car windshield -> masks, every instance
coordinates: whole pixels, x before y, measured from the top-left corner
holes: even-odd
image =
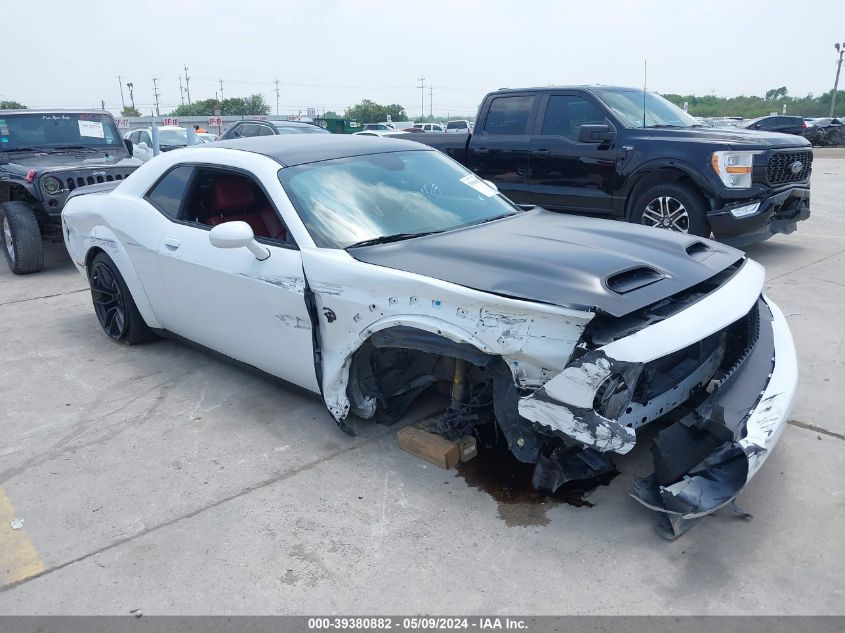
[[[280,169],[279,177],[300,217],[317,245],[326,248],[345,248],[364,241],[399,235],[411,237],[415,234],[445,231],[519,213],[521,210],[472,173],[439,152],[433,151],[403,151],[343,158]]]
[[[594,94],[628,126],[633,128],[654,127],[695,127],[701,125],[694,118],[666,99],[654,93],[645,93],[640,90],[616,90],[594,89]]]
[[[159,145],[176,146],[182,146],[187,145],[187,130],[164,130],[160,129],[158,135]]]
[[[282,125],[276,125],[274,126],[278,134],[297,134],[330,133],[325,129],[316,125],[309,125],[305,124],[300,126]]]
[[[59,113],[5,114],[0,111],[0,151],[13,151],[18,148],[48,148],[69,145],[79,145],[89,147],[122,146],[120,136],[111,118],[106,115],[94,113]]]

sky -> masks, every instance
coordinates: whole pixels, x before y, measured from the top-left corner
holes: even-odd
[[[99,107],[101,100],[115,113],[121,108],[120,84],[129,103],[128,81],[134,83],[135,103],[147,115],[154,104],[153,77],[158,79],[162,115],[180,103],[179,78],[187,64],[192,101],[216,96],[222,78],[224,98],[262,93],[274,114],[276,106],[275,80],[279,80],[279,114],[295,114],[309,107],[340,112],[363,99],[403,105],[411,118],[432,107],[435,116],[473,114],[485,93],[501,87],[577,84],[642,85],[646,60],[648,90],[675,94],[763,95],[767,89],[786,86],[792,95],[820,94],[833,88],[837,59],[834,42],[845,43],[845,1],[723,0],[556,1],[552,0],[418,0],[414,1],[352,0],[228,0],[40,0],[36,3],[2,0],[4,62],[0,68],[0,100],[17,100],[31,107]]]

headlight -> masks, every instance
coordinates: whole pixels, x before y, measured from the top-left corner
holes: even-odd
[[[62,187],[60,182],[56,177],[48,176],[42,180],[42,186],[45,192],[50,195],[55,195],[61,191]]]
[[[753,156],[759,152],[744,151],[717,151],[712,154],[711,163],[714,170],[727,188],[751,188],[752,180]]]

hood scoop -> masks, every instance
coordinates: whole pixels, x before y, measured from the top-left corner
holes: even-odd
[[[665,278],[664,274],[652,268],[644,266],[640,266],[635,268],[612,275],[606,279],[606,284],[609,289],[619,294],[624,294],[652,284]]]
[[[698,242],[694,242],[686,247],[686,251],[689,256],[697,261],[702,261],[706,259],[715,252],[713,248],[699,241]]]

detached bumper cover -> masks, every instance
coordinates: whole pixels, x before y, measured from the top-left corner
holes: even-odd
[[[695,519],[732,502],[763,464],[780,436],[791,409],[797,382],[797,357],[789,328],[782,313],[774,303],[761,296],[757,306],[759,317],[759,335],[753,347],[728,378],[694,411],[657,434],[652,448],[655,460],[655,473],[635,484],[632,496],[651,509],[666,513],[676,534],[681,520]]]
[[[716,239],[733,246],[743,246],[767,239],[778,233],[788,234],[796,230],[798,222],[808,219],[810,215],[810,189],[806,186],[789,188],[762,200],[747,200],[710,213],[708,217],[711,228]],[[747,217],[736,218],[731,213],[732,209],[755,203],[760,201],[760,206],[757,212]]]

